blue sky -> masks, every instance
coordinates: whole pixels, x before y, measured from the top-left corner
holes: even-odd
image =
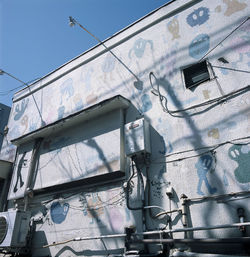
[[[0,69],[1,69],[15,76],[26,83],[43,76],[82,53],[98,43],[91,36],[78,27],[71,28],[68,24],[68,17],[72,16],[85,27],[102,40],[107,38],[152,11],[168,2],[170,0],[63,0],[0,0]],[[0,78],[0,103],[11,106],[15,88],[23,84],[3,74]]]

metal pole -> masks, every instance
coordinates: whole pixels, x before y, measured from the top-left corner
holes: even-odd
[[[140,243],[147,244],[172,244],[170,243],[179,244],[204,244],[210,243],[211,244],[218,243],[222,244],[243,243],[250,243],[250,237],[243,237],[237,238],[239,237],[236,238],[216,238],[188,239],[151,239],[131,240],[130,243],[133,244],[142,244]]]
[[[133,234],[135,235],[155,235],[165,233],[173,233],[189,231],[208,230],[214,229],[233,228],[243,226],[250,226],[250,222],[246,222],[244,223],[239,223],[222,225],[207,227],[202,227],[186,228],[171,230],[164,230],[158,231],[160,230],[154,231],[138,233]],[[80,237],[71,239],[64,241],[52,243],[53,244],[44,245],[43,248],[45,248],[61,244],[64,244],[68,242],[77,241],[92,240],[99,239],[118,238],[126,237],[126,234],[116,234],[112,235],[107,235],[92,237]]]
[[[217,229],[232,228],[237,228],[243,226],[250,226],[250,222],[246,222],[244,223],[238,223],[230,224],[220,225],[212,226],[202,227],[184,228],[176,229],[170,230],[172,229],[166,230],[156,231],[152,231],[141,233],[136,233],[136,235],[154,235],[164,233],[175,233],[191,231],[209,230]]]

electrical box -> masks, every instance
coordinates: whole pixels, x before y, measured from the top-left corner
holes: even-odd
[[[143,118],[142,118],[135,121],[129,123],[125,125],[125,147],[126,155],[129,156],[138,155],[147,153],[151,153],[150,144],[150,130],[149,123]]]

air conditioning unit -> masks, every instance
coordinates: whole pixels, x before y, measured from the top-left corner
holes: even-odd
[[[27,235],[29,230],[30,214],[29,212],[20,211],[14,210],[8,210],[10,211],[0,213],[0,248],[17,248],[15,247],[21,248],[26,246],[27,240]]]

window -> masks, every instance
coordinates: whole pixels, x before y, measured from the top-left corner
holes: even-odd
[[[197,63],[187,67],[183,69],[183,73],[184,81],[186,88],[190,88],[198,85],[208,80],[210,80],[210,75],[208,69],[207,63],[206,61],[202,61],[204,62]]]

